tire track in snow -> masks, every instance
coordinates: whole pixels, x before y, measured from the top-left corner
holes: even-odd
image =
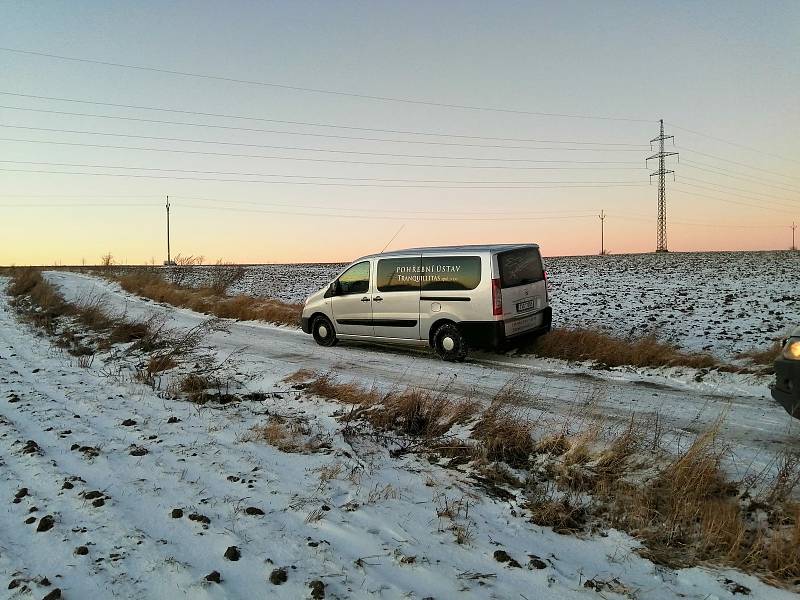
[[[122,501],[124,489],[130,482],[115,476],[117,472],[103,454],[88,463],[64,446],[72,440],[57,435],[55,441],[43,425],[50,423],[72,423],[74,411],[68,408],[68,396],[63,403],[54,399],[52,393],[46,393],[18,361],[9,360],[18,374],[17,385],[31,385],[40,401],[49,401],[62,408],[61,412],[52,408],[38,411],[34,408],[13,416],[7,407],[24,406],[22,402],[2,405],[2,413],[7,424],[18,439],[34,439],[43,451],[43,455],[30,454],[16,461],[16,478],[22,482],[21,473],[35,473],[24,481],[24,485],[33,491],[32,498],[40,499],[38,517],[48,513],[56,516],[56,523],[52,531],[33,536],[66,535],[62,542],[75,537],[69,544],[50,545],[44,563],[40,553],[32,551],[24,540],[18,539],[22,553],[27,552],[25,563],[46,572],[60,565],[77,565],[80,570],[89,570],[84,574],[70,575],[69,581],[79,589],[71,589],[64,583],[65,590],[76,592],[87,582],[96,583],[95,578],[102,577],[101,570],[91,571],[88,566],[101,555],[107,557],[112,553],[124,555],[136,554],[158,558],[158,562],[165,563],[170,557],[162,548],[160,537],[147,532],[148,522],[152,522],[155,507],[146,507],[138,519],[139,511],[125,511]],[[81,593],[102,594],[104,589],[111,589],[127,598],[142,594],[135,581],[127,581],[122,567],[117,573],[111,573],[94,588],[84,589]],[[95,508],[78,495],[82,491],[102,490],[112,498],[101,507]],[[198,576],[187,573],[185,577],[176,578],[176,589],[189,589],[197,583]],[[86,558],[72,556],[73,549],[90,541],[98,546],[90,546],[90,553]],[[76,477],[74,488],[63,493],[55,490],[61,481]],[[15,352],[29,354],[27,365],[41,364],[27,349],[11,346]],[[82,423],[83,432],[110,437],[110,430],[100,431]],[[28,419],[21,419],[25,412],[34,416],[37,427]],[[16,456],[9,445],[5,454],[9,458]],[[36,413],[48,412],[44,418]],[[8,341],[0,330],[0,338]],[[68,532],[82,534],[71,537]],[[30,406],[35,407],[37,402],[32,400]]]
[[[101,510],[110,513],[109,521],[133,523],[142,543],[134,547],[136,553],[157,557],[160,563],[172,559],[159,541],[158,528],[170,529],[171,545],[182,549],[179,559],[192,565],[193,576],[181,582],[180,589],[190,590],[204,574],[220,567],[222,550],[228,545],[245,545],[246,538],[235,532],[236,520],[252,518],[239,516],[231,504],[245,496],[260,496],[269,503],[268,481],[258,489],[241,489],[225,479],[225,472],[244,476],[242,465],[268,466],[269,462],[235,442],[235,434],[226,435],[226,431],[209,432],[206,421],[198,424],[197,439],[206,439],[204,444],[183,445],[149,444],[155,450],[139,460],[141,478],[121,480],[114,475],[130,465],[127,450],[133,437],[125,429],[108,424],[106,413],[116,414],[118,423],[123,417],[132,416],[140,420],[137,425],[146,430],[149,423],[163,422],[170,411],[164,410],[164,401],[140,389],[134,395],[135,403],[127,399],[130,392],[121,399],[108,393],[98,394],[96,389],[82,383],[95,377],[91,371],[68,366],[59,368],[57,388],[41,382],[42,377],[32,372],[48,365],[41,358],[41,340],[26,346],[15,346],[11,338],[0,330],[0,337],[17,357],[7,360],[19,378],[12,385],[31,388],[37,399],[26,396],[14,405],[27,416],[19,422],[9,411],[8,417],[20,438],[36,438],[47,456],[60,456],[58,469],[43,459],[37,467],[52,480],[76,475],[86,480],[86,489],[102,489],[103,482],[112,482],[106,490],[112,498]],[[148,487],[169,482],[171,495],[185,500],[176,504],[188,509],[185,499],[198,497],[200,490],[222,507],[196,503],[196,511],[210,515],[213,521],[203,536],[219,547],[212,557],[201,551],[191,551],[206,542],[197,539],[196,528],[184,519],[177,523],[167,516],[170,504],[143,485],[138,491],[138,506],[133,510],[125,510],[126,488],[146,479]],[[76,439],[89,446],[100,439],[106,444],[99,456],[86,464],[65,446]],[[55,431],[45,432],[49,423],[73,423],[71,437],[62,439]],[[197,454],[197,465],[182,464],[172,454]],[[252,521],[240,524],[249,537],[257,534],[258,522]],[[286,511],[285,505],[267,511],[266,520]],[[60,521],[66,522],[79,519],[67,518],[67,509],[59,505]],[[181,427],[196,413],[187,407]],[[100,531],[104,525],[102,520],[91,524],[90,531]],[[305,514],[283,516],[302,524]],[[270,546],[266,541],[257,549],[268,555]],[[110,392],[121,387],[102,382]],[[36,422],[38,427],[25,427],[22,423]],[[264,531],[263,540],[270,540],[270,532]],[[37,491],[37,497],[48,497],[44,491]],[[49,355],[51,351],[49,345],[42,350]],[[118,461],[113,460],[117,453],[123,458]],[[46,378],[53,379],[53,373],[47,373]],[[84,381],[73,382],[71,376]],[[205,562],[208,568],[197,568]],[[50,493],[50,505],[55,503]]]

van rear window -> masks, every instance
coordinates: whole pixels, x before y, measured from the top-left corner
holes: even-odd
[[[535,248],[521,248],[498,254],[498,260],[501,288],[508,288],[537,282],[544,279],[543,267],[539,251]]]

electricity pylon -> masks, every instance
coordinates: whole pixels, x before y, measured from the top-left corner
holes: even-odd
[[[674,175],[674,171],[665,169],[665,158],[674,155],[678,156],[678,152],[664,152],[664,141],[668,139],[673,139],[674,144],[674,136],[665,136],[663,118],[660,121],[660,135],[651,140],[651,149],[653,142],[659,142],[659,151],[646,159],[646,165],[650,159],[659,158],[659,166],[658,171],[650,174],[650,178],[655,175],[659,175],[658,206],[657,237],[656,252],[668,252],[667,243],[666,220],[666,205],[665,182],[665,175],[671,173]]]

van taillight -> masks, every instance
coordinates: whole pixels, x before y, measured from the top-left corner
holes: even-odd
[[[547,277],[547,272],[546,269],[543,273],[545,286],[546,296],[546,302],[549,303],[549,285]]]
[[[492,291],[493,313],[494,316],[502,316],[503,312],[502,299],[500,283],[500,279],[492,279]]]

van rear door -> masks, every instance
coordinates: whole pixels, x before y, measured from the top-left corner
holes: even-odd
[[[498,253],[497,260],[506,336],[511,337],[539,327],[543,324],[543,310],[547,305],[547,292],[544,271],[539,249],[533,246],[519,248]]]

